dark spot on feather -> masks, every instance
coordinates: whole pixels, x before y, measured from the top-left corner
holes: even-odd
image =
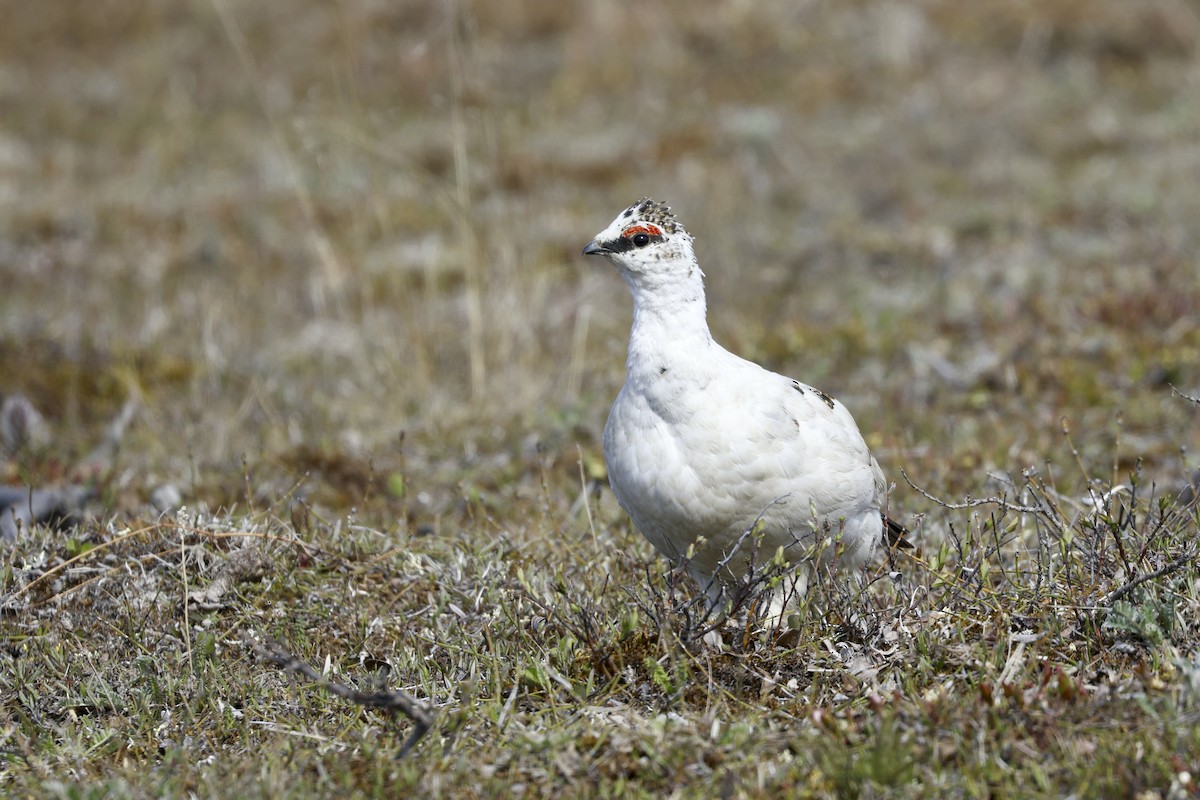
[[[834,409],[836,400],[819,389],[814,390],[820,398],[831,410]]]
[[[661,375],[666,373],[668,369],[667,366],[664,365],[659,367],[659,374]]]
[[[794,389],[802,395],[804,394],[802,387],[798,381],[792,380],[792,388]]]

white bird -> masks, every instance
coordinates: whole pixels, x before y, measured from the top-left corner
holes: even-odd
[[[646,198],[628,208],[582,250],[585,255],[602,255],[614,264],[631,290],[635,306],[623,384],[602,435],[611,489],[636,526],[660,553],[685,567],[716,607],[735,597],[736,588],[780,553],[785,562],[856,567],[867,561],[881,543],[905,546],[902,528],[886,518],[887,490],[884,476],[847,408],[821,390],[769,371],[722,348],[711,336],[707,322],[703,275],[693,251],[693,240],[665,205]]]

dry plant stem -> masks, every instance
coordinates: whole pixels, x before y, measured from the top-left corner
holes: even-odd
[[[313,298],[323,311],[327,296],[325,290],[331,289],[336,294],[344,283],[347,270],[343,265],[321,223],[312,197],[302,179],[298,161],[286,138],[277,115],[273,113],[266,95],[265,82],[245,35],[224,0],[211,0],[213,7],[232,46],[269,126],[275,144],[285,166],[298,204],[305,219],[310,242],[323,269],[324,281]]]
[[[712,577],[703,587],[703,592],[707,596],[714,587],[717,576],[727,574],[729,565],[735,556],[740,552],[743,545],[758,530],[765,514],[770,508],[785,501],[789,497],[785,495],[774,500],[762,510],[751,525],[743,532],[723,559],[719,561]],[[734,601],[730,611],[736,611],[747,598],[754,587],[767,576],[755,576],[751,574],[738,593],[738,596],[729,598]],[[750,563],[754,564],[757,559],[760,539],[753,539],[752,544],[752,550],[750,554]],[[719,615],[714,624],[718,626],[723,623],[723,616]],[[681,562],[680,567],[686,565]]]
[[[567,370],[566,389],[566,399],[570,402],[576,402],[581,395],[584,371],[586,366],[586,353],[588,333],[590,324],[591,307],[580,300],[577,306],[578,310],[576,316],[572,334],[572,342]]]
[[[398,712],[409,718],[415,724],[412,732],[396,754],[396,759],[403,758],[432,727],[434,720],[433,712],[429,708],[401,690],[369,692],[360,692],[340,683],[326,679],[309,665],[284,649],[276,642],[270,640],[260,643],[248,637],[244,640],[263,657],[284,671],[300,675],[334,695],[354,704],[379,709],[393,716]]]
[[[1064,533],[1064,527],[1062,521],[1065,517],[1060,507],[1054,503],[1044,483],[1028,470],[1024,476],[1031,491],[1030,493],[1039,510],[1034,516],[1034,520],[1038,543],[1038,578],[1034,588],[1035,594],[1040,594],[1043,585],[1050,582],[1050,543],[1044,531],[1044,524],[1053,528],[1056,538],[1061,539]]]
[[[195,675],[195,666],[191,638],[188,597],[189,591],[187,569],[187,546],[184,532],[180,530],[179,535],[179,559],[182,583],[182,609],[184,624],[182,632],[190,671]]]
[[[1102,608],[1110,608],[1112,604],[1128,595],[1135,589],[1145,583],[1178,571],[1200,557],[1200,548],[1193,546],[1181,555],[1165,565],[1151,572],[1137,576],[1101,598],[1097,605]]]
[[[299,546],[307,551],[310,556],[321,552],[320,548],[303,543],[298,540],[267,533],[247,532],[217,532],[171,523],[160,523],[142,527],[122,534],[109,541],[101,543],[51,568],[24,586],[3,598],[3,603],[8,603],[28,593],[34,588],[52,579],[57,575],[84,559],[95,558],[107,550],[129,539],[170,528],[212,539],[237,538],[256,538],[268,541],[276,541]],[[36,604],[40,606],[62,597],[103,576],[96,577],[82,582]],[[148,556],[155,557],[172,554],[177,549],[173,547]],[[123,567],[119,565],[112,568],[105,574],[110,575],[120,571]]]
[[[90,555],[94,557],[97,552],[114,546],[125,540],[159,529],[157,525],[151,525],[127,532],[108,542],[103,543],[79,554],[51,568],[41,575],[5,598],[5,602],[10,602],[27,593],[35,587],[49,580],[54,576]]]
[[[582,492],[581,500],[582,499],[588,522],[589,530],[591,535],[592,543],[595,544],[597,540],[596,530],[593,516],[590,507],[590,503],[587,497],[589,489],[583,459],[582,449],[577,443],[578,462]]]
[[[1080,472],[1083,477],[1094,508],[1098,511],[1104,510],[1105,499],[1097,496],[1093,483],[1088,477],[1088,471],[1071,437],[1067,419],[1063,418],[1061,425],[1062,432]],[[1118,554],[1127,571],[1132,569],[1118,526],[1112,529],[1112,538],[1118,550]],[[1115,467],[1111,486],[1116,487]]]
[[[484,338],[483,289],[479,266],[481,255],[475,230],[472,226],[473,214],[468,176],[469,168],[466,123],[464,119],[464,57],[462,49],[465,43],[460,41],[459,16],[461,11],[457,2],[450,5],[450,20],[448,40],[452,102],[451,107],[451,137],[455,180],[456,218],[465,263],[467,288],[466,292],[469,366],[473,400],[483,399],[486,383],[486,364]]]
[[[899,471],[909,486],[929,500],[943,508],[950,510],[960,510],[974,508],[985,505],[997,505],[1004,509],[1033,514],[1044,513],[1043,508],[1018,505],[1013,503],[1001,496],[996,496],[979,499],[967,498],[963,503],[950,503],[935,496],[913,482],[906,473],[904,469],[900,467]]]
[[[1200,406],[1200,397],[1188,395],[1179,390],[1175,385],[1171,385],[1172,392],[1180,397],[1196,406]]]
[[[772,502],[742,534],[718,564],[713,576],[698,593],[679,603],[670,601],[678,581],[686,581],[687,557],[682,557],[669,572],[667,592],[653,591],[654,607],[647,606],[638,595],[629,592],[631,599],[661,631],[670,618],[681,618],[681,624],[675,634],[686,649],[721,628],[734,616],[745,610],[746,635],[750,629],[752,621],[761,619],[770,606],[768,585],[775,579],[784,579],[807,567],[805,559],[781,568],[770,563],[758,568],[760,522],[767,509],[786,498],[781,497]],[[720,603],[714,603],[711,594],[716,586],[717,576],[730,573],[729,568],[734,558],[741,554],[748,540],[751,548],[746,555],[751,569],[734,583],[720,588]],[[779,599],[785,607],[797,598],[795,584],[790,584],[779,589],[783,595]],[[647,583],[653,583],[648,565],[646,569]]]

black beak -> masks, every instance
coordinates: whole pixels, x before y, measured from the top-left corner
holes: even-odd
[[[611,252],[608,248],[599,243],[599,241],[594,239],[586,245],[582,252],[583,255],[588,255],[605,254]]]

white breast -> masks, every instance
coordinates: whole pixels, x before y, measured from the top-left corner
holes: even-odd
[[[700,536],[707,542],[694,553],[688,569],[703,585],[742,535],[762,518],[765,532],[758,554],[765,563],[781,546],[792,561],[808,556],[826,539],[837,545],[819,548],[821,556],[857,565],[867,558],[882,537],[881,507],[885,488],[880,471],[847,409],[812,388],[790,380],[728,353],[714,344],[713,352],[690,367],[676,362],[665,371],[631,372],[612,409],[603,436],[612,489],[638,528],[659,551],[671,559],[681,559]],[[730,562],[730,574],[716,576],[722,582],[741,577],[749,565],[737,557]]]

